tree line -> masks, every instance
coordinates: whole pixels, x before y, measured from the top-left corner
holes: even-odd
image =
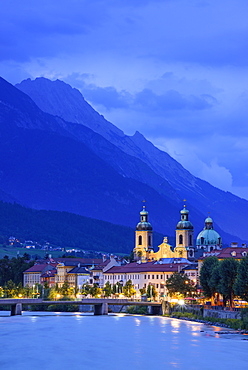
[[[239,261],[232,258],[228,258],[221,261],[220,262],[216,256],[211,256],[204,260],[200,273],[200,283],[204,294],[207,298],[211,299],[212,305],[219,304],[221,294],[223,298],[223,304],[225,307],[229,301],[230,307],[233,307],[233,300],[235,296],[237,296],[246,301],[248,301],[248,257],[243,258]]]

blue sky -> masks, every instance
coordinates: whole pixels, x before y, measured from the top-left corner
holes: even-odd
[[[53,79],[59,78],[79,89],[92,106],[127,134],[132,135],[137,129],[160,148],[166,151],[195,175],[204,179],[216,186],[248,199],[248,21],[248,0],[103,0],[45,0],[41,2],[9,0],[1,3],[0,46],[0,65],[2,76],[13,84],[25,79],[42,76]]]

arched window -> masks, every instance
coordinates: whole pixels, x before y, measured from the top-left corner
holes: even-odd
[[[142,245],[142,238],[141,234],[138,238],[138,244],[141,245]]]
[[[151,246],[151,235],[148,235],[148,246]]]
[[[204,237],[201,237],[201,243],[203,246],[204,242]]]
[[[183,236],[181,233],[179,236],[179,244],[183,244]]]
[[[189,238],[189,245],[192,246],[192,235],[190,235]]]

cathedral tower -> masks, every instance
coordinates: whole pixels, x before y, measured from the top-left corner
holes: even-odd
[[[178,223],[176,227],[176,246],[175,250],[177,250],[180,255],[180,250],[186,248],[187,250],[188,258],[190,259],[194,257],[194,252],[193,239],[194,229],[192,223],[188,220],[189,215],[189,211],[186,209],[186,205],[184,205],[184,207],[180,212],[181,216],[181,220]]]
[[[145,206],[143,206],[143,208],[141,212],[140,213],[140,222],[137,224],[135,234],[135,247],[133,251],[134,253],[134,260],[138,260],[142,258],[149,258],[149,253],[153,252],[153,235],[152,226],[148,221],[148,213]]]

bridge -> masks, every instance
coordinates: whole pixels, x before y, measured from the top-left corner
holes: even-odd
[[[98,298],[85,298],[81,300],[69,301],[49,301],[41,299],[19,298],[17,299],[0,299],[0,306],[10,306],[10,315],[13,316],[22,314],[22,308],[25,304],[26,306],[33,305],[79,305],[77,306],[86,305],[92,305],[94,308],[94,315],[108,315],[108,305],[129,306],[148,306],[148,313],[152,315],[161,315],[166,313],[166,306],[167,302],[139,301],[124,299]]]

